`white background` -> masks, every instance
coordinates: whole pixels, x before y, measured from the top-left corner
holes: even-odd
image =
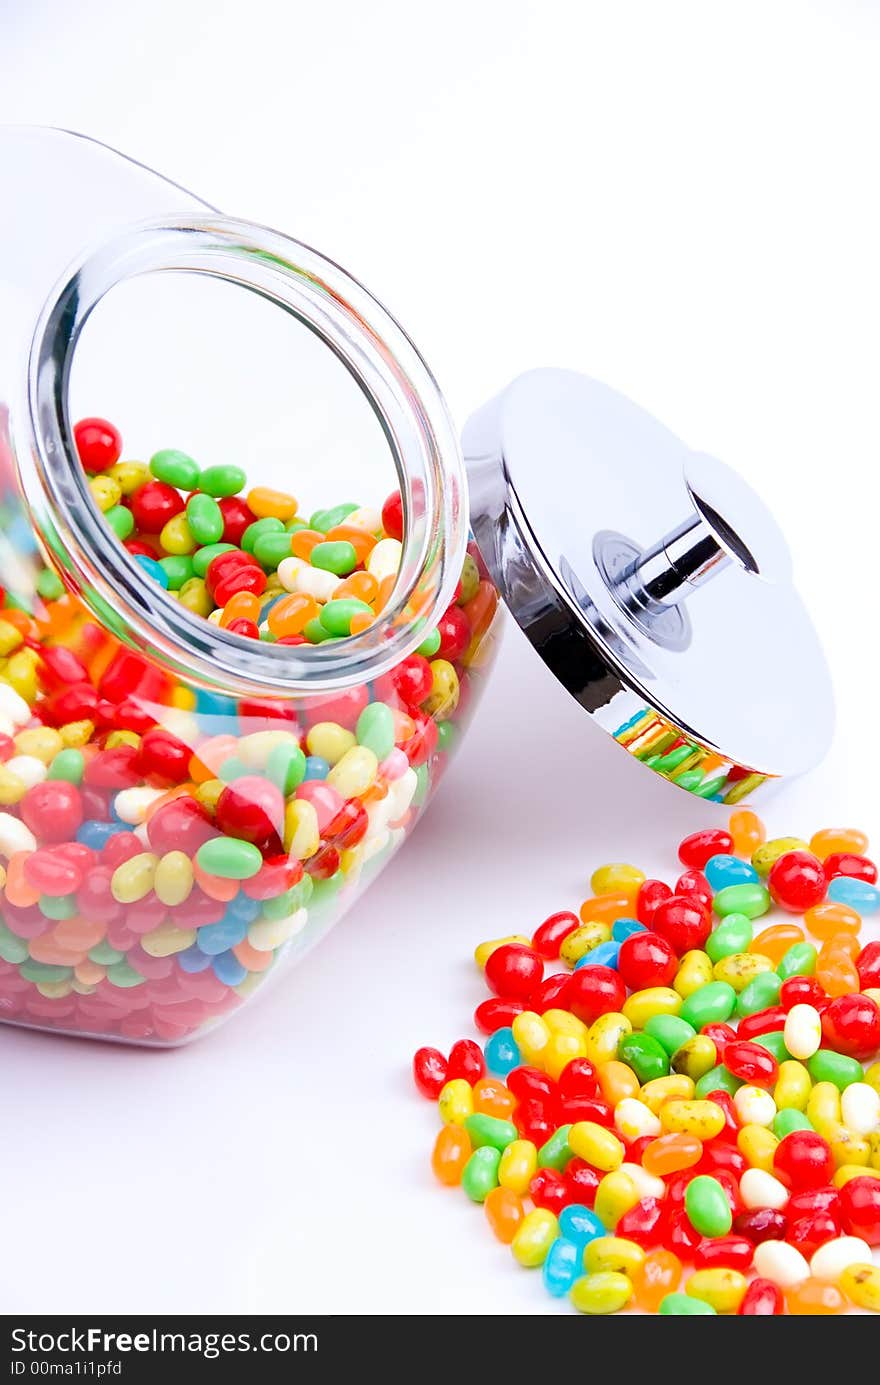
[[[786,525],[801,589],[821,630],[838,688],[839,732],[824,766],[780,791],[766,812],[774,833],[851,820],[879,833],[875,630],[878,428],[880,13],[870,0],[600,3],[371,0],[371,4],[154,0],[149,5],[0,3],[0,118],[75,127],[114,144],[235,214],[281,227],[343,262],[400,316],[434,367],[458,421],[516,373],[538,363],[583,369],[635,397],[693,445],[726,458],[757,484]],[[372,892],[298,972],[219,1032],[187,1050],[155,1054],[11,1031],[2,1033],[4,1311],[301,1311],[513,1313],[554,1311],[536,1276],[519,1273],[464,1197],[434,1187],[427,1164],[436,1118],[409,1086],[412,1049],[465,1035],[481,989],[469,955],[479,938],[532,928],[552,909],[578,905],[595,863],[625,857],[670,874],[677,837],[719,814],[667,788],[627,760],[556,687],[517,632],[508,632],[499,668],[464,750],[423,827]],[[724,677],[746,701],[760,675],[747,644],[733,650]]]

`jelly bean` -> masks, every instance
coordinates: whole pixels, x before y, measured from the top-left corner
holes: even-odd
[[[670,986],[677,972],[677,959],[671,943],[662,936],[646,931],[633,934],[621,943],[617,959],[617,968],[627,986],[634,990],[640,990],[653,986]]]
[[[498,1181],[501,1186],[521,1196],[526,1194],[537,1170],[537,1149],[531,1141],[522,1139],[515,1139],[504,1147],[498,1170]]]
[[[690,901],[687,897],[672,896],[660,903],[654,911],[651,924],[653,931],[670,944],[677,955],[681,956],[692,950],[702,948],[711,931],[711,922],[706,912],[699,903]],[[753,888],[749,887],[732,887],[737,888]]]
[[[122,439],[117,429],[105,419],[94,417],[81,419],[74,427],[74,440],[80,460],[85,470],[92,473],[108,471],[118,460],[122,449]]]
[[[463,1172],[472,1152],[470,1141],[465,1130],[460,1125],[450,1124],[442,1126],[437,1136],[432,1155],[432,1169],[438,1180],[446,1186],[456,1186],[460,1184]]]
[[[679,860],[686,866],[702,870],[713,856],[733,853],[733,839],[730,833],[721,829],[708,829],[691,834],[680,842],[678,849]]]
[[[770,970],[756,975],[739,991],[736,1004],[736,1011],[739,1016],[746,1017],[773,1006],[778,998],[782,983],[779,975]]]
[[[758,873],[751,864],[733,855],[721,854],[710,858],[704,867],[704,873],[712,891],[717,892],[730,885],[757,883],[759,879]]]
[[[762,1046],[746,1041],[738,1041],[727,1044],[723,1057],[724,1066],[736,1077],[742,1081],[760,1086],[770,1086],[775,1084],[779,1070],[776,1060]]]
[[[546,1168],[539,1168],[529,1185],[529,1196],[535,1207],[545,1208],[557,1215],[568,1199],[568,1189],[564,1179],[557,1170]]]
[[[757,1277],[751,1281],[737,1311],[739,1315],[759,1315],[763,1316],[782,1315],[784,1308],[784,1299],[781,1289],[773,1280]]]
[[[584,1276],[576,1280],[570,1291],[571,1302],[578,1311],[590,1315],[603,1315],[617,1312],[626,1307],[633,1295],[633,1288],[630,1280],[626,1275],[614,1272],[604,1272]]]
[[[593,1210],[583,1205],[576,1203],[569,1203],[559,1212],[559,1229],[560,1235],[582,1248],[605,1233],[605,1229]]]
[[[462,1079],[473,1085],[484,1076],[486,1069],[483,1055],[478,1044],[471,1040],[460,1040],[455,1042],[450,1050],[447,1062],[447,1072],[449,1080]]]
[[[591,877],[590,887],[594,895],[608,895],[631,894],[635,897],[645,880],[645,873],[633,865],[613,863],[598,867]]]
[[[827,888],[827,897],[829,901],[847,906],[862,915],[875,913],[880,907],[880,889],[866,881],[852,877],[838,876],[829,882]]]
[[[665,1050],[656,1039],[645,1033],[634,1033],[623,1037],[618,1050],[621,1060],[633,1069],[639,1083],[643,1083],[667,1074],[669,1070],[669,1060]]]
[[[578,970],[570,979],[566,992],[567,1007],[584,1023],[591,1024],[602,1015],[619,1012],[625,1000],[626,993],[624,984],[617,971],[606,967],[587,966]]]
[[[836,828],[827,828],[815,833],[809,842],[809,849],[823,862],[827,857],[837,852],[863,854],[868,850],[868,837],[858,829]]]
[[[546,1208],[536,1208],[524,1217],[518,1228],[511,1244],[513,1254],[518,1263],[525,1268],[535,1268],[543,1264],[553,1243],[558,1236],[558,1222],[556,1216]]]
[[[261,869],[262,858],[259,848],[249,842],[226,836],[209,838],[198,850],[196,860],[203,871],[223,879],[236,880],[247,880]]]
[[[863,1074],[861,1065],[856,1059],[828,1050],[820,1050],[807,1060],[807,1068],[814,1083],[831,1082],[842,1092],[850,1083],[860,1081]]]
[[[716,1311],[710,1304],[685,1293],[672,1292],[667,1294],[660,1302],[658,1310],[660,1315],[690,1316],[701,1315],[715,1315]]]
[[[840,1190],[839,1201],[841,1220],[848,1233],[861,1238],[873,1247],[880,1245],[880,1178],[867,1176],[862,1172],[846,1182]]]
[[[785,953],[779,962],[777,968],[777,973],[783,980],[787,980],[794,976],[812,976],[816,968],[817,962],[817,953],[812,944],[805,942],[793,944]]]
[[[813,848],[800,838],[788,837],[774,839],[762,843],[754,852],[750,862],[762,878],[769,876],[770,871],[775,863],[781,856],[794,851],[812,851]]]
[[[659,1136],[644,1149],[642,1157],[643,1166],[650,1172],[661,1177],[693,1167],[700,1162],[703,1152],[702,1142],[694,1136],[685,1134],[668,1134]]]
[[[544,1286],[553,1297],[564,1297],[569,1291],[572,1285],[581,1272],[581,1253],[578,1246],[563,1237],[559,1237],[551,1245],[543,1265],[542,1273]]]
[[[748,1280],[738,1269],[722,1268],[698,1269],[688,1280],[684,1290],[687,1295],[710,1306],[717,1314],[737,1313],[748,1287]]]
[[[419,1091],[428,1099],[436,1100],[448,1078],[448,1067],[446,1058],[436,1048],[422,1047],[414,1055],[412,1067],[414,1080]]]
[[[826,1040],[838,1053],[861,1059],[869,1057],[880,1047],[880,1006],[867,995],[848,994],[837,997],[823,1010],[821,1021],[823,1034]],[[852,1069],[855,1081],[859,1081],[859,1075]]]
[[[490,1037],[485,1047],[485,1062],[488,1070],[500,1077],[505,1077],[521,1063],[521,1054],[514,1038],[513,1030],[506,1026],[498,1029]]]
[[[717,1237],[726,1235],[730,1230],[732,1223],[732,1213],[724,1190],[716,1179],[707,1175],[698,1175],[688,1183],[685,1196],[685,1208],[692,1225],[701,1235]]]
[[[495,994],[506,999],[527,1000],[543,976],[543,960],[532,948],[514,944],[504,944],[492,952],[485,964],[486,982]]]
[[[726,1021],[734,1011],[736,1004],[736,993],[730,984],[720,981],[712,981],[694,991],[683,1001],[679,1016],[699,1031],[706,1024]]]
[[[595,1168],[608,1172],[619,1168],[624,1159],[625,1151],[623,1143],[610,1131],[592,1121],[581,1121],[572,1125],[568,1133],[568,1143],[570,1150]]]

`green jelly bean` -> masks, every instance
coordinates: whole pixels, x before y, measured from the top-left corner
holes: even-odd
[[[713,904],[714,912],[723,918],[731,914],[742,914],[753,920],[766,914],[771,906],[771,897],[765,886],[757,883],[745,883],[725,887],[714,896]]]
[[[304,781],[306,770],[306,756],[298,745],[291,743],[282,743],[273,747],[266,760],[265,777],[275,784],[286,797],[290,794]]]
[[[60,577],[51,569],[45,568],[40,573],[37,579],[36,586],[37,593],[45,600],[58,600],[63,596],[65,589]]]
[[[298,885],[280,895],[262,902],[262,913],[265,918],[274,921],[290,917],[294,913],[301,907],[296,893]],[[303,877],[309,879],[312,877]]]
[[[314,566],[340,576],[344,576],[355,570],[358,560],[353,544],[343,541],[324,542],[316,544],[310,555],[310,562]]]
[[[744,1084],[727,1069],[722,1065],[718,1065],[702,1075],[696,1082],[694,1095],[698,1099],[704,1099],[710,1096],[711,1092],[718,1090],[724,1091],[732,1096]]]
[[[501,1152],[518,1137],[517,1127],[510,1122],[486,1114],[476,1113],[466,1117],[464,1124],[474,1149],[489,1145]]]
[[[168,579],[168,590],[179,590],[185,583],[193,578],[194,570],[192,558],[187,555],[169,555],[159,559],[159,565],[165,572]]]
[[[225,879],[244,880],[252,878],[260,870],[262,863],[262,855],[258,847],[247,841],[225,836],[207,840],[199,849],[196,858],[200,868],[208,873]]]
[[[220,498],[231,496],[242,490],[246,482],[246,473],[239,467],[232,464],[222,464],[209,467],[200,471],[198,479],[198,486],[200,490],[213,497]]]
[[[501,1151],[489,1144],[474,1150],[467,1162],[462,1173],[461,1185],[464,1191],[473,1202],[482,1203],[490,1192],[498,1185],[498,1169],[501,1158]]]
[[[283,522],[276,517],[270,516],[254,521],[243,532],[240,546],[244,551],[253,553],[257,540],[267,533],[286,533]],[[288,554],[290,553],[289,536],[288,537]]]
[[[60,921],[75,916],[78,910],[75,894],[60,896],[41,895],[38,906],[45,917],[54,921]]]
[[[774,972],[764,972],[757,975],[746,985],[737,998],[736,1012],[739,1017],[748,1016],[775,1004],[778,999],[781,986],[781,978]]]
[[[104,518],[120,541],[124,542],[133,533],[135,521],[131,510],[122,505],[115,505],[104,513]]]
[[[718,1180],[709,1175],[698,1175],[690,1180],[685,1189],[685,1208],[688,1217],[695,1230],[704,1236],[716,1237],[725,1235],[730,1231],[732,1224],[732,1213],[726,1192]]]
[[[314,644],[321,643],[334,638],[321,622],[320,617],[316,617],[307,622],[303,630],[303,634],[308,642]]]
[[[20,964],[20,973],[23,978],[37,984],[49,984],[67,981],[73,978],[74,973],[72,967],[42,963],[29,958]]]
[[[314,881],[310,907],[313,914],[333,904],[337,895],[345,882],[345,874],[340,868],[330,879]]]
[[[571,1128],[571,1124],[567,1124],[558,1128],[552,1137],[539,1149],[538,1156],[539,1167],[553,1168],[561,1172],[572,1158],[572,1152],[568,1143],[568,1138]]]
[[[661,1300],[658,1311],[660,1315],[678,1315],[685,1316],[708,1315],[717,1315],[715,1308],[701,1300],[693,1298],[686,1294],[676,1292],[667,1295]]]
[[[730,955],[746,952],[753,939],[753,928],[751,920],[747,915],[740,913],[729,913],[711,934],[703,947],[714,964]]]
[[[123,960],[108,967],[106,975],[108,982],[117,987],[127,989],[135,987],[144,983],[145,978],[126,962]]]
[[[308,527],[319,532],[325,533],[344,522],[345,518],[359,508],[358,503],[344,503],[332,508],[315,511],[311,516]]]
[[[424,803],[431,787],[431,776],[427,764],[422,764],[417,767],[416,772],[417,783],[415,792],[413,798],[413,805],[418,808]]]
[[[294,517],[285,524],[286,531],[291,535],[309,527],[309,522],[299,517]]]
[[[657,1078],[669,1075],[669,1056],[659,1041],[646,1033],[637,1031],[623,1036],[618,1047],[618,1058],[632,1069],[642,1084]]]
[[[218,776],[223,782],[228,783],[251,774],[251,770],[238,756],[232,756],[222,762],[218,771]]]
[[[680,765],[693,756],[695,749],[694,745],[686,744],[673,751],[661,755],[654,767],[661,773],[668,774]]]
[[[777,975],[784,981],[795,975],[811,976],[814,974],[818,955],[817,950],[813,944],[805,941],[792,945],[786,952],[777,967]]]
[[[90,960],[101,966],[110,966],[123,960],[125,954],[111,947],[106,938],[89,950],[88,956]]]
[[[373,614],[372,610],[367,603],[355,598],[345,598],[337,600],[331,600],[326,603],[321,610],[319,618],[325,629],[333,636],[344,636],[350,634],[351,621],[356,614],[363,612]]]
[[[677,1016],[660,1014],[652,1016],[645,1023],[644,1032],[659,1043],[670,1058],[683,1044],[696,1036],[696,1031],[693,1025]]]
[[[192,557],[194,573],[198,578],[204,578],[211,562],[223,553],[231,551],[236,547],[232,543],[216,542],[200,548]],[[188,517],[188,521],[192,530],[192,524]]]
[[[703,781],[703,772],[699,769],[694,768],[685,771],[674,777],[673,781],[677,786],[686,791],[691,792],[696,791]]]
[[[457,728],[451,721],[447,720],[437,724],[437,747],[440,752],[449,753],[454,747],[457,742],[459,733]]]
[[[685,999],[678,1014],[699,1032],[707,1023],[724,1022],[733,1014],[736,1004],[736,992],[727,982],[713,981],[701,986]]]
[[[16,965],[26,960],[29,955],[29,951],[27,941],[18,937],[8,927],[4,921],[0,920],[0,958],[7,963]]]
[[[752,1041],[770,1052],[777,1062],[782,1062],[790,1059],[791,1055],[785,1045],[783,1032],[778,1030],[755,1036]]]
[[[393,712],[386,703],[377,701],[368,704],[358,718],[355,730],[358,744],[372,750],[380,762],[390,754],[395,745],[395,726]]]
[[[780,1140],[790,1133],[800,1130],[814,1130],[813,1126],[806,1114],[799,1110],[792,1108],[787,1108],[777,1112],[772,1125],[772,1131]]]
[[[85,759],[81,750],[67,748],[58,752],[53,758],[48,769],[48,780],[63,780],[77,785],[82,782],[85,766]]]
[[[187,503],[186,512],[187,523],[193,538],[199,546],[208,546],[216,544],[221,540],[224,528],[224,520],[222,511],[212,495],[202,493],[190,497]]]
[[[275,532],[265,533],[257,537],[252,554],[266,571],[274,571],[284,559],[291,556],[291,537],[282,529],[281,533]]]
[[[830,1081],[842,1091],[853,1082],[864,1082],[864,1074],[861,1064],[854,1058],[829,1050],[821,1049],[808,1059],[806,1065],[813,1082]]]
[[[198,463],[184,452],[174,449],[165,449],[154,454],[150,460],[149,467],[150,471],[155,478],[181,490],[190,491],[196,488],[199,483],[200,471]]]
[[[421,656],[428,659],[433,658],[437,653],[440,647],[441,641],[440,631],[435,629],[423,639],[422,643],[417,648],[416,652]]]

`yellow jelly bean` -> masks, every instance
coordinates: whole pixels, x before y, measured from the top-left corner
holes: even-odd
[[[61,737],[65,748],[81,748],[90,742],[95,730],[93,721],[87,720],[81,720],[67,723],[60,728]]]
[[[843,1124],[829,1122],[824,1128],[822,1133],[830,1148],[835,1167],[859,1165],[866,1169],[870,1163],[871,1147],[869,1139],[852,1131]]]
[[[537,1148],[532,1142],[524,1139],[517,1139],[506,1146],[502,1154],[498,1170],[498,1181],[500,1186],[505,1187],[521,1196],[526,1194],[537,1169]]]
[[[758,1168],[772,1174],[774,1170],[773,1157],[779,1141],[773,1132],[761,1125],[750,1123],[742,1126],[737,1135],[737,1147],[751,1167]]]
[[[618,1012],[608,1012],[593,1022],[589,1029],[588,1034],[586,1057],[598,1068],[603,1064],[616,1058],[621,1038],[632,1032],[632,1025],[624,1015]]]
[[[438,1101],[438,1109],[441,1121],[445,1124],[463,1125],[467,1117],[473,1114],[473,1092],[469,1083],[463,1077],[446,1081],[439,1094]]]
[[[690,1277],[685,1286],[686,1295],[708,1304],[719,1314],[731,1314],[736,1313],[748,1287],[748,1282],[745,1276],[738,1271],[727,1268],[712,1268],[698,1270]]]
[[[126,861],[115,869],[111,878],[111,893],[117,902],[126,904],[135,902],[145,897],[152,889],[159,857],[153,853],[143,852]]]
[[[301,861],[309,858],[317,852],[320,844],[320,834],[315,806],[306,800],[292,799],[286,804],[284,820],[284,846],[290,856]]]
[[[24,796],[27,791],[27,783],[16,774],[8,769],[5,764],[0,764],[0,806],[10,806],[19,802]]]
[[[588,1027],[570,1011],[552,1008],[544,1012],[543,1019],[553,1034],[566,1034],[577,1038],[586,1043],[588,1036]]]
[[[632,1177],[622,1169],[618,1168],[605,1174],[597,1186],[594,1207],[597,1216],[606,1228],[613,1230],[622,1216],[634,1207],[641,1197],[641,1193]]]
[[[189,896],[193,887],[194,875],[191,858],[184,852],[175,850],[162,856],[156,868],[154,886],[155,893],[161,902],[170,907],[182,904]]]
[[[611,940],[611,927],[602,921],[591,921],[582,924],[565,938],[560,949],[560,959],[571,967],[600,944]]]
[[[867,851],[869,843],[867,835],[857,829],[843,829],[830,828],[820,830],[813,835],[809,844],[809,850],[823,861],[831,854],[840,853],[851,853],[863,856]]]
[[[677,1015],[682,1005],[682,996],[674,989],[662,986],[646,988],[631,994],[624,1004],[622,1012],[630,1022],[635,1030],[642,1030],[650,1018],[660,1015]]]
[[[554,1081],[558,1080],[564,1068],[575,1058],[586,1057],[586,1041],[573,1034],[551,1032],[550,1037],[541,1054],[541,1064],[544,1070]]]
[[[779,1064],[778,1075],[773,1094],[774,1101],[778,1110],[793,1109],[806,1112],[813,1084],[809,1073],[804,1064],[793,1059],[784,1061]]]
[[[166,922],[148,933],[141,936],[140,944],[149,955],[156,957],[170,956],[185,950],[196,942],[196,931],[192,929],[180,929]]]
[[[614,1236],[602,1236],[588,1242],[583,1255],[583,1265],[588,1274],[612,1271],[626,1275],[630,1278],[639,1271],[645,1260],[647,1254],[639,1244],[625,1238]]]
[[[664,1132],[693,1135],[705,1142],[713,1138],[723,1129],[725,1122],[725,1113],[719,1105],[709,1100],[679,1100],[673,1099],[665,1102],[658,1112]]]
[[[633,1295],[633,1285],[626,1275],[614,1272],[605,1272],[583,1276],[575,1281],[570,1291],[570,1298],[573,1305],[579,1312],[591,1315],[605,1315],[615,1313],[626,1307]]]
[[[684,1043],[673,1055],[671,1063],[674,1072],[686,1075],[695,1082],[719,1063],[716,1045],[707,1035],[698,1034]]]
[[[874,1061],[865,1071],[864,1080],[869,1086],[873,1087],[876,1091],[880,1092],[880,1061]]]
[[[672,1074],[667,1076],[653,1079],[643,1085],[640,1092],[640,1098],[655,1115],[659,1115],[662,1106],[669,1100],[689,1101],[694,1097],[695,1081],[686,1074]]]
[[[838,1281],[838,1286],[848,1299],[857,1306],[871,1312],[880,1313],[880,1267],[870,1263],[850,1264],[842,1273]]]
[[[781,856],[793,851],[806,851],[810,849],[807,843],[801,839],[793,837],[771,839],[764,843],[755,850],[751,859],[751,864],[760,876],[766,877],[775,863]]]
[[[573,1153],[584,1160],[598,1170],[609,1172],[619,1168],[625,1157],[625,1148],[621,1140],[611,1131],[595,1122],[587,1121],[580,1121],[573,1124],[569,1132],[568,1143]]]
[[[542,1066],[542,1054],[549,1041],[551,1032],[541,1016],[532,1011],[525,1011],[515,1017],[512,1023],[513,1037],[526,1063],[531,1065]]]
[[[207,618],[214,609],[213,602],[204,580],[196,576],[185,581],[177,593],[177,598],[181,605],[195,614]]]
[[[43,982],[37,983],[36,988],[39,994],[45,998],[55,1000],[62,999],[69,995],[73,989],[71,981],[66,980],[58,982]]]
[[[258,518],[276,518],[285,523],[296,516],[298,507],[297,499],[288,493],[261,486],[252,488],[247,494],[246,502],[252,513]]]
[[[869,1167],[874,1170],[880,1171],[880,1131],[873,1131],[867,1137],[870,1148]]]
[[[20,631],[8,621],[0,619],[0,657],[9,655],[23,643],[23,637]]]
[[[188,555],[194,552],[199,545],[193,536],[185,513],[180,513],[167,521],[160,533],[160,543],[166,554],[179,556]]]
[[[646,877],[643,871],[632,865],[620,863],[608,863],[596,869],[591,877],[590,886],[593,895],[629,894],[635,897]]]
[[[759,953],[746,952],[728,955],[715,964],[712,979],[730,984],[736,992],[740,993],[757,975],[776,970],[771,959]]]
[[[686,999],[695,991],[713,980],[713,964],[708,955],[701,950],[692,950],[685,953],[681,960],[673,983],[673,987],[682,1000]]]
[[[546,1208],[536,1208],[525,1216],[517,1229],[511,1244],[513,1255],[520,1265],[526,1268],[534,1268],[542,1265],[552,1244],[558,1233],[558,1222],[556,1216]]]
[[[458,705],[460,693],[459,678],[453,665],[446,659],[434,659],[430,665],[432,676],[432,686],[430,694],[424,704],[424,708],[435,720],[442,721],[448,719],[455,711]]]
[[[248,767],[256,770],[263,769],[267,764],[270,754],[280,746],[296,746],[299,742],[292,732],[278,731],[261,731],[252,733],[242,738],[238,743],[236,755]]]
[[[105,473],[118,484],[122,495],[129,495],[152,479],[149,467],[143,463],[131,461],[122,461],[117,463]]]
[[[19,732],[14,739],[15,746],[18,753],[31,756],[48,765],[52,760],[65,746],[59,731],[51,727],[41,726]]]
[[[806,1114],[814,1129],[821,1135],[825,1127],[841,1125],[841,1094],[835,1084],[829,1081],[815,1083],[809,1095],[806,1108]]]
[[[217,779],[208,779],[199,784],[196,790],[195,797],[201,803],[213,814],[219,799],[226,787],[224,781]]]
[[[859,1165],[844,1165],[836,1169],[832,1179],[833,1185],[838,1188],[842,1187],[848,1182],[857,1177],[873,1177],[873,1174],[863,1166]]]
[[[179,686],[173,690],[171,697],[171,706],[188,711],[193,711],[197,705],[196,695],[191,688]]]
[[[37,657],[31,648],[23,648],[15,652],[8,660],[4,673],[4,680],[31,706],[35,703],[38,694],[37,669]]]
[[[517,944],[525,946],[531,946],[531,940],[524,935],[507,935],[507,936],[482,942],[475,948],[474,958],[480,969],[484,968],[488,959],[497,948],[509,944]]]
[[[127,730],[116,730],[109,734],[105,742],[105,748],[112,748],[124,745],[131,746],[137,748],[140,744],[141,738],[137,733]]]
[[[322,758],[333,766],[351,749],[357,745],[355,734],[335,722],[319,722],[312,726],[307,733],[306,743],[309,754]]]
[[[346,799],[363,796],[376,780],[378,769],[378,757],[369,747],[356,745],[344,753],[327,775],[326,783],[338,792]]]
[[[88,483],[89,490],[96,507],[104,514],[120,502],[122,495],[122,490],[117,480],[111,476],[105,474],[91,478]]]

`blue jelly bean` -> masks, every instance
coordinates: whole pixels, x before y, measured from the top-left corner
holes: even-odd
[[[248,925],[246,920],[229,919],[225,917],[219,923],[202,926],[198,932],[198,945],[203,952],[215,957],[242,942],[247,935]]]
[[[496,1076],[505,1077],[515,1068],[521,1065],[522,1058],[510,1027],[504,1027],[499,1029],[488,1038],[484,1050],[485,1059],[488,1070]]]
[[[238,986],[248,975],[247,969],[230,950],[213,957],[213,964],[214,972],[218,980],[229,986]]]
[[[114,821],[85,820],[76,832],[76,840],[96,851],[100,851],[112,836],[124,830],[131,830],[127,824],[122,824],[118,819]]]
[[[720,854],[712,857],[706,862],[703,871],[714,893],[729,886],[750,883],[758,883],[759,875],[749,862],[728,854]]]
[[[317,756],[307,756],[305,763],[305,780],[325,780],[330,770],[330,765],[324,758]]]
[[[245,922],[249,924],[257,919],[261,911],[260,901],[251,898],[240,891],[232,900],[227,903],[223,921]]]
[[[647,931],[646,926],[636,919],[628,918],[622,918],[615,920],[612,926],[612,940],[621,943],[632,935],[641,931]]]
[[[154,580],[164,589],[168,589],[169,583],[169,579],[167,574],[157,561],[144,555],[135,555],[135,562]]]
[[[551,1245],[543,1266],[543,1280],[546,1290],[554,1297],[564,1297],[568,1292],[575,1279],[583,1274],[582,1257],[582,1247],[560,1236]]]
[[[569,1204],[559,1212],[559,1229],[561,1236],[581,1247],[585,1246],[588,1242],[606,1234],[606,1229],[594,1211],[581,1204]]]
[[[880,907],[880,890],[875,886],[865,881],[852,877],[839,876],[832,879],[828,886],[827,897],[831,901],[849,906],[861,915],[876,913]]]
[[[213,958],[200,949],[196,943],[185,950],[176,954],[176,961],[181,970],[189,974],[195,974],[205,971],[212,963]]]
[[[195,710],[197,714],[205,716],[212,716],[227,718],[236,715],[236,702],[231,697],[200,689],[196,694],[196,703]]]
[[[599,944],[576,963],[575,970],[584,965],[602,965],[616,970],[621,943],[617,941],[612,940]]]

